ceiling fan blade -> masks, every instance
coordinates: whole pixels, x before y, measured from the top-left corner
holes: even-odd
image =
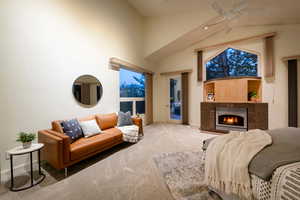
[[[217,1],[213,1],[211,5],[211,6],[219,15],[224,16],[225,12],[223,9]]]
[[[233,8],[229,10],[229,13],[241,13],[248,8],[248,1],[246,0],[242,0],[237,4],[233,7]]]
[[[248,7],[249,0],[240,0],[239,2],[232,6],[235,8],[243,8]]]

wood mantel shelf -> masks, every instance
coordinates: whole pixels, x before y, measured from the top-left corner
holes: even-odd
[[[227,102],[236,103],[257,103],[262,102],[262,90],[261,77],[232,77],[228,78],[222,78],[210,80],[204,82],[203,97],[203,102],[208,102],[229,103]],[[256,93],[256,98],[248,99],[248,93]]]
[[[248,76],[244,76],[242,77],[239,76],[235,77],[230,77],[218,78],[204,81],[204,83],[205,83],[221,80],[226,80],[241,79],[255,79],[260,80],[263,78],[259,77]]]

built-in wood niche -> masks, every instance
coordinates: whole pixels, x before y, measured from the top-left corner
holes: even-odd
[[[228,78],[224,78],[211,80],[204,82],[203,97],[203,102],[220,102],[243,103],[258,103],[262,102],[262,88],[261,77],[232,77]],[[258,95],[256,98],[249,99],[249,93],[254,92]]]

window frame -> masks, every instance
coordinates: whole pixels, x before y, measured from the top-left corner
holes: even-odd
[[[258,58],[257,65],[257,77],[261,77],[262,73],[261,71],[261,67],[262,57],[260,52],[243,48],[239,47],[233,46],[228,45],[217,51],[206,59],[204,60],[203,65],[203,73],[204,81],[207,81],[206,70],[206,64],[211,60],[222,53],[229,48],[230,48],[242,51],[253,54],[257,55],[257,60]],[[212,80],[214,79],[209,79]],[[230,78],[229,76],[228,78]]]
[[[137,116],[137,114],[144,115],[145,113],[136,113],[136,102],[139,101],[146,101],[146,77],[145,78],[145,83],[144,87],[145,93],[145,97],[121,97],[120,94],[120,76],[119,79],[119,111],[120,109],[120,103],[123,102],[131,102],[133,103],[132,108],[132,114],[133,116]],[[128,69],[126,68],[122,68],[125,70],[134,72],[142,74],[145,76],[146,76],[145,74],[145,73],[140,72],[133,70]],[[146,113],[146,103],[145,105],[145,111]],[[119,73],[120,75],[120,70],[118,71]]]
[[[137,115],[136,110],[136,102],[139,101],[145,101],[145,98],[141,97],[120,97],[119,104],[119,106],[121,102],[133,102],[132,109],[132,115],[135,116]],[[146,114],[144,113],[138,113],[141,114]]]

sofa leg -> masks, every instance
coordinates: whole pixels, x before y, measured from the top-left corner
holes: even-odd
[[[65,179],[68,175],[68,168],[64,168],[65,174]]]

